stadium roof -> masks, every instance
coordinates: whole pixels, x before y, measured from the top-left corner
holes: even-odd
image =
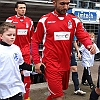
[[[48,1],[44,1],[32,0],[0,0],[0,23],[6,20],[7,17],[8,19],[8,17],[16,14],[14,10],[14,8],[16,1],[25,1],[27,5],[27,10],[26,15],[33,19],[34,22],[37,22],[41,16],[49,12],[54,10],[54,8],[52,2]],[[75,6],[76,4],[70,3],[70,8],[76,7]]]

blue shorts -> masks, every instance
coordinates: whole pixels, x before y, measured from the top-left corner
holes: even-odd
[[[75,55],[72,51],[71,59],[70,63],[72,64],[69,65],[73,66],[77,66],[77,62],[75,56]]]

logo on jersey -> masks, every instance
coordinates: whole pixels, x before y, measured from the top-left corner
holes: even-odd
[[[18,59],[18,54],[16,53],[15,52],[13,56],[15,61],[19,60]]]
[[[28,30],[26,29],[18,29],[17,31],[17,35],[27,35]]]
[[[66,33],[65,38],[69,39],[69,34],[67,34]]]
[[[68,26],[68,28],[71,29],[72,27],[72,23],[69,19]]]
[[[19,23],[17,22],[12,22],[15,23]]]
[[[70,38],[70,32],[54,32],[54,40],[69,40]]]
[[[49,21],[46,23],[55,23],[57,21]]]

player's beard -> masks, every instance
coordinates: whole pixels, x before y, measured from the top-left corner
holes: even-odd
[[[67,9],[66,11],[66,9],[61,10],[56,8],[56,10],[59,14],[63,15],[66,14]]]

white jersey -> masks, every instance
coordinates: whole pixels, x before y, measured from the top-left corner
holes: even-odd
[[[90,51],[87,50],[83,44],[79,49],[80,52],[81,50],[82,54],[82,66],[85,67],[89,67],[93,66],[94,62],[94,58],[95,54],[91,54]],[[96,54],[100,52],[96,44],[94,42],[94,44],[96,48]]]
[[[0,44],[0,99],[5,99],[13,96],[19,93],[20,92],[25,93],[24,85],[21,79],[20,71],[19,69],[19,65],[22,65],[24,62],[22,55],[22,54],[19,47],[13,44],[10,46],[5,46]]]

